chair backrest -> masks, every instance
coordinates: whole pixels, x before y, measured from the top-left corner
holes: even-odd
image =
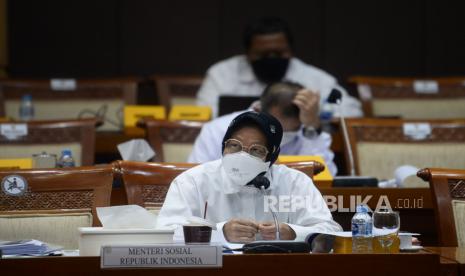
[[[12,125],[27,125],[27,134],[23,136],[8,137],[4,135],[0,135],[0,158],[31,158],[33,154],[37,154],[44,151],[50,154],[55,154],[59,157],[62,149],[67,148],[71,150],[77,166],[84,165],[94,165],[95,145],[95,129],[101,122],[93,117],[88,119],[61,121],[33,121],[21,123],[15,123]],[[7,125],[11,123],[4,123],[0,125]]]
[[[465,170],[442,169],[432,168],[426,168],[419,171],[417,175],[425,181],[429,182],[431,189],[433,202],[435,213],[436,224],[440,246],[453,247],[465,247]]]
[[[153,161],[160,162],[186,162],[191,151],[196,138],[199,134],[204,123],[203,122],[189,121],[164,121],[146,118],[142,120],[138,123],[138,126],[146,129],[146,137],[150,145],[154,148],[156,155]]]
[[[164,106],[169,111],[172,105],[196,105],[196,96],[199,89],[201,85],[203,80],[203,76],[170,76],[156,75],[151,78],[154,80],[159,99],[160,104]]]
[[[99,226],[99,222],[96,213],[96,207],[109,207],[113,180],[113,168],[110,164],[103,166],[55,169],[1,170],[0,175],[2,186],[0,197],[0,240],[37,239],[47,242],[61,245],[67,248],[77,248],[78,242],[77,227]],[[19,193],[22,190],[22,194],[11,195],[11,193]],[[23,180],[28,184],[23,186]]]
[[[412,165],[418,168],[431,167],[463,168],[465,161],[465,119],[461,120],[412,120],[390,119],[366,119],[346,119],[347,127],[355,164],[355,170],[360,175],[377,177],[379,179],[389,179],[394,178],[394,170],[401,165]],[[419,134],[413,130],[430,128],[431,132],[424,137],[409,134]]]
[[[425,79],[382,77],[351,77],[349,81],[356,84],[366,117],[398,117],[408,119],[438,119],[465,118],[465,77],[433,78],[429,79]]]
[[[197,165],[193,163],[155,163],[145,162],[123,161],[114,162],[115,171],[122,182],[125,188],[128,204],[136,204],[148,208],[161,208],[165,199],[167,192],[172,181],[181,173]],[[311,177],[324,170],[324,165],[315,161],[306,161],[304,162],[299,162],[283,163],[289,167],[300,170]]]
[[[65,119],[74,119],[88,117],[102,117],[104,124],[98,130],[121,130],[123,127],[123,106],[136,104],[138,79],[124,78],[122,79],[84,79],[75,81],[75,87],[70,88],[70,90],[63,90],[59,87],[51,86],[51,80],[4,79],[0,81],[0,116],[6,116],[18,120],[19,118],[19,109],[21,98],[24,94],[31,94],[35,111],[35,120],[42,120]]]
[[[197,165],[192,163],[156,163],[146,162],[124,161],[114,161],[115,170],[122,181],[126,192],[128,204],[136,204],[145,207],[151,207],[158,208],[162,206],[171,182],[181,173]]]

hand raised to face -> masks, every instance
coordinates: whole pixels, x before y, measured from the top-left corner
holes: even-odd
[[[298,91],[293,101],[294,104],[298,106],[299,110],[299,118],[301,122],[305,127],[312,126],[318,129],[319,125],[319,106],[320,96],[319,94],[307,89],[303,89]]]

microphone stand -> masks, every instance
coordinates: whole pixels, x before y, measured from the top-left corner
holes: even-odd
[[[355,176],[355,167],[353,154],[352,150],[348,136],[348,133],[346,125],[344,116],[342,110],[341,100],[340,98],[336,100],[336,105],[338,106],[339,112],[340,123],[342,127],[342,129],[345,147],[347,148],[347,151],[349,160],[350,170],[350,174],[351,176]]]
[[[276,232],[276,240],[280,240],[280,233],[278,220],[275,212],[271,209],[270,210],[270,211],[272,214],[274,221]],[[262,191],[264,197],[266,195],[263,186],[261,186],[259,187],[260,191]]]

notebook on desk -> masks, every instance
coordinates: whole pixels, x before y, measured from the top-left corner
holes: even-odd
[[[254,101],[259,100],[259,96],[238,96],[228,95],[226,96],[220,96],[219,98],[219,102],[218,106],[219,110],[218,116],[220,116],[228,114],[234,112],[248,109]]]

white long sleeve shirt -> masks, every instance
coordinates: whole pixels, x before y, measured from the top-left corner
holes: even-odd
[[[203,217],[205,202],[208,202],[206,220],[216,224],[219,233],[223,233],[222,229],[225,223],[234,218],[249,219],[258,222],[273,221],[272,213],[267,210],[265,203],[277,209],[276,215],[280,223],[286,223],[296,232],[296,241],[304,241],[309,234],[330,231],[340,231],[341,227],[334,220],[322,196],[308,176],[301,172],[282,165],[272,165],[266,175],[270,182],[270,187],[263,192],[253,187],[243,186],[239,187],[229,182],[222,165],[222,160],[220,159],[194,167],[181,174],[172,182],[157,221],[157,228],[174,228],[185,223],[190,216]],[[293,211],[291,207],[279,209],[279,204],[272,205],[270,198],[274,198],[277,202],[303,199],[303,205]]]
[[[188,159],[188,162],[193,163],[203,163],[209,161],[220,159],[222,155],[221,149],[222,147],[221,143],[224,136],[231,121],[240,114],[247,111],[244,110],[219,117],[205,124],[202,129],[194,144],[193,149]],[[310,139],[303,136],[303,132],[299,131],[297,136],[291,141],[281,146],[280,154],[285,155],[317,155],[322,157],[332,175],[337,175],[337,168],[333,160],[334,154],[330,149],[332,141],[331,137],[328,133],[324,132],[314,138]]]
[[[218,107],[219,97],[223,95],[244,96],[260,96],[266,85],[258,80],[254,74],[252,69],[245,55],[238,55],[219,62],[211,66],[208,70],[202,85],[197,95],[197,105],[211,106],[213,117],[218,117]],[[333,76],[322,70],[306,63],[296,58],[291,58],[289,65],[283,80],[296,82],[313,91],[320,94],[320,106],[328,97],[333,88],[338,88],[342,93],[342,113],[347,117],[360,117],[363,115],[360,102],[356,99],[350,96],[343,88],[338,85],[337,81]]]

